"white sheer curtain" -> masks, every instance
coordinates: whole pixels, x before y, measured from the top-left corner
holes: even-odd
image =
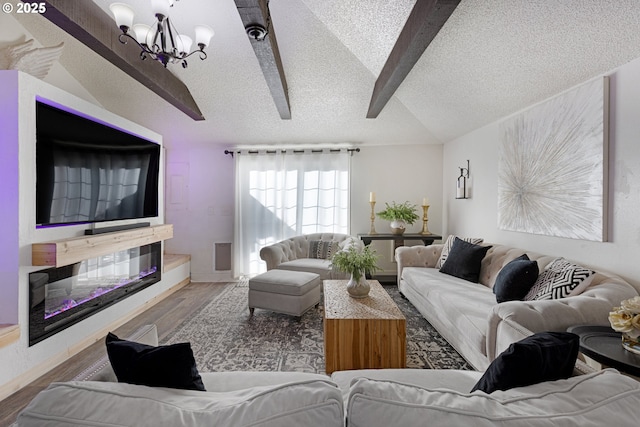
[[[234,273],[236,277],[260,273],[266,270],[266,266],[259,256],[260,249],[265,246],[296,235],[320,232],[348,233],[349,205],[349,178],[350,154],[347,150],[318,152],[307,150],[303,152],[278,150],[274,153],[261,152],[255,153],[239,152],[236,156],[235,170],[236,176]]]

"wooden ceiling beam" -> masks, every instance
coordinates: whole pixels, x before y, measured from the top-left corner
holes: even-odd
[[[181,81],[166,69],[157,61],[151,60],[141,61],[140,56],[140,51],[132,41],[127,44],[123,44],[117,39],[121,32],[117,27],[113,19],[92,1],[45,0],[46,11],[42,15],[53,23],[84,44],[183,112],[195,120],[205,120],[203,115],[188,89]],[[41,3],[41,0],[23,0],[24,3]]]
[[[250,25],[260,25],[268,30],[268,33],[264,40],[256,40],[250,37],[249,38],[259,63],[281,119],[291,119],[291,113],[286,80],[280,55],[273,23],[270,18],[270,13],[268,9],[268,0],[235,0],[237,8],[245,29]]]
[[[376,118],[438,33],[460,2],[460,0],[417,0],[375,84],[367,115],[367,118]]]

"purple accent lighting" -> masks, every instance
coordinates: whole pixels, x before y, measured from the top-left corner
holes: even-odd
[[[158,268],[154,266],[150,270],[142,272],[135,279],[127,279],[117,278],[117,283],[113,286],[99,287],[90,292],[88,296],[79,298],[75,300],[70,298],[68,299],[64,299],[62,303],[55,309],[51,310],[45,309],[45,314],[44,318],[47,319],[62,313],[68,310],[106,294],[127,285],[142,279],[156,272]],[[109,279],[106,278],[102,280],[109,282]]]
[[[161,242],[126,250],[68,265],[29,273],[29,346],[33,345],[112,305],[121,301],[161,280]]]

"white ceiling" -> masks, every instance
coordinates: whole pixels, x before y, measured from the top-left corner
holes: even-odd
[[[365,119],[375,81],[416,0],[271,0],[270,9],[289,89],[292,119],[281,121],[233,0],[179,0],[172,10],[172,18],[179,31],[189,34],[193,26],[202,22],[216,30],[205,62],[193,57],[186,70],[175,64],[169,69],[186,84],[207,120],[197,123],[40,16],[13,15],[45,47],[65,41],[65,49],[60,62],[104,107],[163,134],[169,147],[221,144],[227,146],[339,144],[364,145],[421,144],[443,143],[639,57],[640,53],[640,1],[631,0],[463,0],[377,119]],[[136,9],[136,22],[152,23],[149,2],[124,0]],[[94,0],[107,12],[111,0]]]

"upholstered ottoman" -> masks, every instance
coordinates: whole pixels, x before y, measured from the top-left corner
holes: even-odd
[[[249,284],[248,304],[251,316],[256,308],[260,308],[300,317],[311,307],[320,303],[321,295],[321,280],[318,274],[306,272],[273,269],[250,279]]]

